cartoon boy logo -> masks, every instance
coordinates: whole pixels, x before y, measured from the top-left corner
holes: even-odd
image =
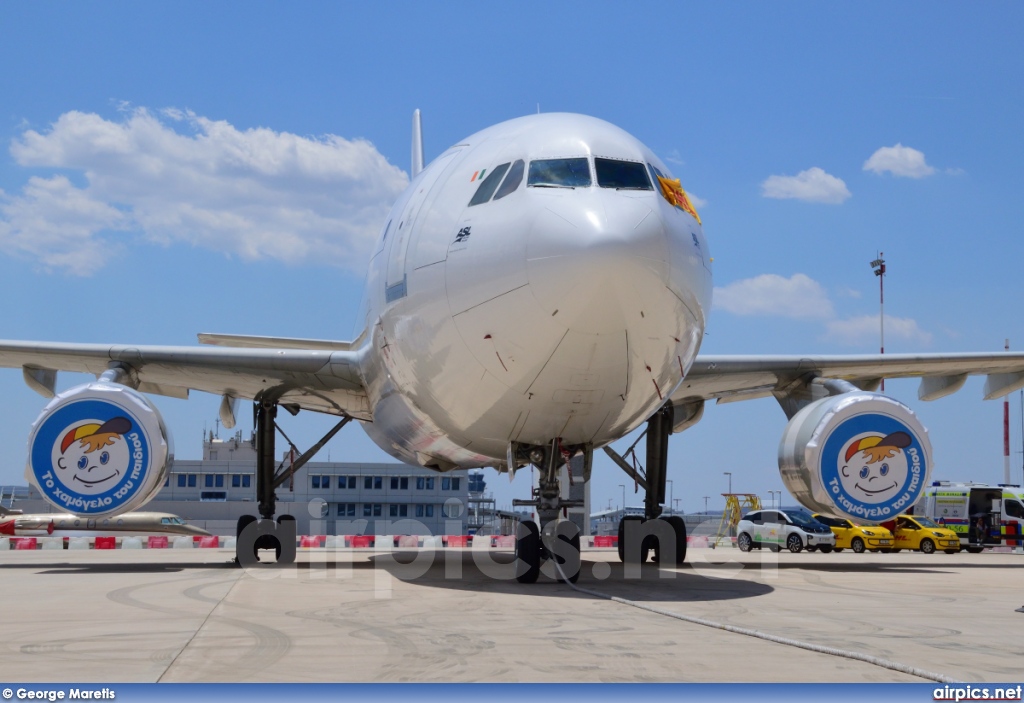
[[[905,484],[908,476],[908,461],[904,449],[911,445],[913,439],[907,432],[897,431],[884,436],[874,433],[857,435],[844,446],[839,458],[839,477],[843,488],[850,497],[865,503],[877,504],[893,498]]]
[[[79,494],[96,495],[109,490],[116,486],[129,467],[131,451],[123,435],[131,429],[132,423],[128,418],[118,416],[103,423],[89,422],[70,428],[60,439],[59,454],[56,458],[54,475],[66,488]]]

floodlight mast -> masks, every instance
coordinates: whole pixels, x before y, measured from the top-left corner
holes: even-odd
[[[880,291],[880,354],[884,355],[884,276],[886,272],[885,260],[883,252],[878,252],[877,258],[871,262],[874,273],[879,279]],[[881,381],[880,391],[884,392],[884,376]]]

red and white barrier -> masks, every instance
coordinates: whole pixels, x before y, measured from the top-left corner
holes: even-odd
[[[94,540],[94,549],[101,550],[111,550],[117,548],[117,539],[113,536],[97,536]]]

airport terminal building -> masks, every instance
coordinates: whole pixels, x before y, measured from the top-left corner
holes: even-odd
[[[277,490],[277,513],[294,515],[299,534],[432,534],[437,535],[466,534],[469,527],[467,508],[471,505],[470,480],[474,481],[474,496],[483,495],[483,474],[460,469],[444,473],[400,463],[310,462],[301,468]],[[254,440],[238,433],[226,440],[209,435],[204,439],[202,460],[174,460],[162,489],[142,510],[172,513],[215,534],[234,536],[239,515],[258,513],[255,488],[256,449]],[[33,487],[15,506],[27,513],[56,512]]]

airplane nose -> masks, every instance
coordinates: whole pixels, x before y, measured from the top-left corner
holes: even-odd
[[[640,199],[632,198],[616,191],[597,191],[590,196],[554,199],[541,210],[532,223],[527,242],[527,266],[530,289],[543,309],[563,326],[575,332],[594,334],[622,331],[634,316],[645,316],[644,307],[664,295],[669,274],[669,242],[659,214]]]

